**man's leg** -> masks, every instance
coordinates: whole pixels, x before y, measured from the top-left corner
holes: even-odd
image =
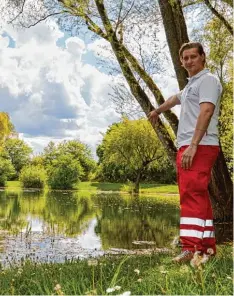
[[[207,213],[205,222],[204,233],[202,242],[203,248],[203,253],[212,255],[215,254],[216,254],[216,248],[215,231],[213,221],[213,216],[211,204],[209,197],[208,195],[208,202],[209,200],[207,207]]]
[[[192,167],[188,170],[184,170],[181,166],[181,156],[186,147],[183,147],[179,150],[177,158],[177,167],[179,178],[179,184],[181,210],[180,233],[180,238],[183,251],[189,251],[193,252],[198,251],[202,252],[207,250],[208,246],[211,247],[215,250],[214,230],[212,225],[212,212],[208,192],[208,185],[210,178],[210,172],[218,153],[219,149],[217,146],[198,146],[198,149],[193,161]],[[204,242],[202,241],[204,236]]]

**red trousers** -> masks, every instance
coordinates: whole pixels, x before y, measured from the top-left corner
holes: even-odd
[[[183,250],[198,251],[202,253],[216,253],[215,238],[212,209],[208,191],[208,186],[211,175],[211,171],[219,152],[219,146],[199,145],[190,169],[186,170],[181,167],[181,155],[188,146],[184,146],[179,149],[177,156],[177,174],[180,197],[180,240]]]

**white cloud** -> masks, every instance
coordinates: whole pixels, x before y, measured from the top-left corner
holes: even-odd
[[[12,28],[5,27],[4,31],[15,40],[15,48],[9,48],[9,37],[0,37],[0,110],[9,113],[17,131],[24,134],[24,138],[33,146],[37,153],[51,140],[59,140],[77,138],[91,146],[94,153],[96,144],[102,137],[100,133],[105,131],[108,126],[119,119],[108,98],[108,94],[111,90],[109,85],[111,78],[107,75],[98,71],[93,65],[83,64],[82,57],[88,52],[85,43],[77,37],[68,38],[65,43],[65,48],[57,47],[56,41],[64,35],[52,21],[51,26],[47,24],[41,24],[24,31],[16,31]]]

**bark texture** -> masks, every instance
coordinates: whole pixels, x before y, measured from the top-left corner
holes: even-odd
[[[169,0],[158,0],[159,5],[163,21],[164,27],[169,48],[176,75],[180,89],[183,89],[187,83],[187,72],[181,65],[180,59],[178,58],[180,46],[184,43],[189,42],[188,34],[180,0],[171,1]]]

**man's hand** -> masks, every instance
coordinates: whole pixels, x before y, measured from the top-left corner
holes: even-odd
[[[191,145],[185,149],[186,150],[182,153],[181,166],[184,169],[188,169],[192,166],[192,162],[197,150],[197,145],[193,145],[193,144]]]
[[[151,111],[148,115],[148,118],[150,122],[151,122],[154,127],[157,122],[159,117],[159,113],[157,113],[157,110],[155,110]]]

